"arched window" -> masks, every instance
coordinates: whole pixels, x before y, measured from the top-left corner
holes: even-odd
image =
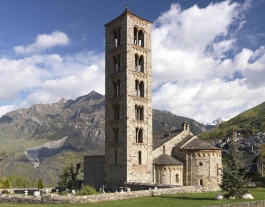
[[[117,82],[114,82],[114,83],[115,97],[119,97],[120,95],[120,80],[117,80]]]
[[[140,96],[139,82],[137,79],[135,82],[135,88],[136,96]]]
[[[139,67],[138,71],[140,72],[144,72],[144,57],[142,56],[140,56],[139,62],[139,66],[138,69]]]
[[[135,70],[139,72],[144,72],[144,57],[142,56],[139,57],[138,54],[135,54]]]
[[[140,120],[143,121],[144,119],[144,107],[143,106],[139,106],[135,105],[135,118],[136,120]]]
[[[115,143],[118,143],[119,139],[119,128],[114,128],[115,139]]]
[[[142,30],[141,29],[138,33],[138,45],[142,47],[144,47],[144,34]]]
[[[113,57],[114,69],[115,73],[116,72],[120,71],[120,55],[116,56],[118,57]]]
[[[176,183],[179,183],[179,176],[180,175],[176,174]]]
[[[121,106],[117,105],[112,106],[114,107],[114,116],[115,120],[119,120],[120,116],[120,107]]]
[[[140,95],[140,97],[144,97],[144,82],[141,82],[139,85],[139,90],[140,92],[138,96]]]
[[[137,144],[138,140],[138,136],[139,128],[136,128],[135,133],[136,131],[136,136],[135,139],[136,137],[135,141]]]
[[[135,119],[138,120],[140,119],[140,107],[136,105],[135,106]]]
[[[138,31],[136,27],[134,27],[134,44],[137,45],[138,35]]]
[[[138,164],[141,165],[142,163],[142,154],[140,150],[138,153]]]
[[[143,129],[136,128],[136,143],[143,143]]]
[[[167,147],[163,146],[163,153],[165,153],[165,148]]]
[[[204,180],[200,179],[199,183],[203,188],[203,181]]]
[[[144,118],[144,107],[141,107],[140,110],[140,120],[142,120],[143,122]]]
[[[139,82],[137,79],[135,82],[135,92],[136,96],[140,97],[144,97],[144,83],[142,80],[139,84]]]
[[[114,46],[116,47],[120,46],[120,29],[116,30],[118,31],[113,31],[114,41]]]
[[[138,139],[138,143],[143,143],[143,129],[141,129],[139,130]]]
[[[139,57],[136,53],[135,56],[135,69],[136,71],[140,71],[139,61]]]

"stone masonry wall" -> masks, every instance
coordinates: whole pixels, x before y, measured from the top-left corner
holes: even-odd
[[[188,158],[188,162],[186,164],[187,168],[186,168],[188,172],[183,172],[187,174],[187,178],[189,186],[190,185],[197,185],[195,184],[201,185],[205,187],[212,186],[217,186],[220,184],[221,180],[220,168],[222,167],[222,162],[221,151],[219,150],[198,150],[187,153]]]
[[[171,157],[172,153],[172,149],[176,146],[175,145],[178,143],[184,138],[187,136],[192,135],[192,133],[188,130],[183,130],[182,132],[175,137],[164,144],[153,151],[153,159],[157,158],[158,157],[163,154],[163,146],[165,146],[165,154],[170,155]]]
[[[216,191],[220,189],[214,188],[203,188],[195,186],[184,186],[186,187],[181,187],[169,188],[146,190],[126,192],[98,194],[99,195],[77,196],[60,196],[56,194],[48,194],[41,197],[28,196],[22,195],[5,195],[7,194],[0,195],[0,203],[23,204],[48,204],[71,203],[93,203],[103,201],[110,201],[130,199],[142,197],[155,196],[164,194],[187,193],[199,193],[211,191]]]
[[[98,190],[104,184],[105,172],[105,156],[103,155],[101,156],[85,156],[84,159],[84,185],[88,185],[93,186]]]
[[[106,40],[105,55],[105,92],[106,96],[105,101],[105,171],[106,176],[105,179],[106,188],[115,190],[126,181],[151,182],[153,178],[152,173],[152,81],[151,32],[152,32],[151,23],[129,12],[126,11],[117,18],[105,25],[105,36]],[[144,35],[144,46],[140,45],[134,44],[134,27],[142,31]],[[140,72],[135,69],[135,55],[141,56],[145,60],[141,63],[144,67],[144,70]],[[135,93],[136,81],[143,84],[144,95],[140,97]],[[136,132],[136,128],[143,130],[143,143],[135,143]],[[135,110],[136,106],[143,109],[143,120],[136,119]],[[118,34],[118,45],[114,44],[116,31]],[[115,58],[120,60],[119,67],[115,67],[116,63]],[[119,115],[117,117],[117,110]]]

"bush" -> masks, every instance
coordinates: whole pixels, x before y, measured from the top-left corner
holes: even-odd
[[[10,188],[8,189],[12,188],[12,185],[9,179],[7,178],[3,178],[0,183],[0,188]]]
[[[7,190],[3,190],[2,189],[1,194],[9,194],[11,193]]]
[[[64,196],[68,196],[68,192],[67,191],[63,191],[58,193],[60,194],[58,195]]]
[[[95,188],[91,186],[85,186],[87,185],[83,186],[80,190],[77,191],[75,195],[91,195],[98,194],[98,193]]]

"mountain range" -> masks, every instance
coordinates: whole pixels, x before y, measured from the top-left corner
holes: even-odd
[[[254,134],[258,132],[265,132],[265,102],[262,103],[254,107],[243,112],[231,119],[227,121],[225,121],[221,123],[214,128],[207,131],[199,135],[200,138],[205,139],[216,139],[214,140],[221,139],[227,137],[231,137],[236,135],[245,138],[247,138]]]
[[[58,180],[58,176],[64,166],[74,163],[82,161],[85,154],[103,145],[105,137],[104,131],[105,119],[105,97],[93,90],[90,94],[80,97],[75,100],[69,100],[63,99],[55,103],[49,104],[36,104],[28,108],[19,109],[8,113],[0,118],[0,151],[5,150],[9,156],[2,164],[2,171],[3,175],[15,174],[35,179],[42,178],[46,185],[55,185]],[[181,128],[181,124],[185,121],[189,122],[192,133],[199,134],[206,131],[205,126],[192,119],[175,115],[167,111],[162,111],[153,109],[153,133],[174,131]]]
[[[220,124],[221,123],[225,121],[227,121],[227,119],[221,118],[219,116],[219,118],[215,120],[210,123],[204,124],[207,126],[213,126],[213,127]]]

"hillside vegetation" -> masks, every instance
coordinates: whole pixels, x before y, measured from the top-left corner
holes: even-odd
[[[214,128],[209,130],[206,132],[199,135],[200,138],[207,140],[212,139],[216,140],[217,139],[221,139],[225,137],[232,137],[233,130],[234,131],[241,134],[241,136],[246,138],[256,133],[257,132],[265,132],[265,102],[263,102],[263,103],[252,108],[240,114],[233,118],[228,121],[223,122]]]

